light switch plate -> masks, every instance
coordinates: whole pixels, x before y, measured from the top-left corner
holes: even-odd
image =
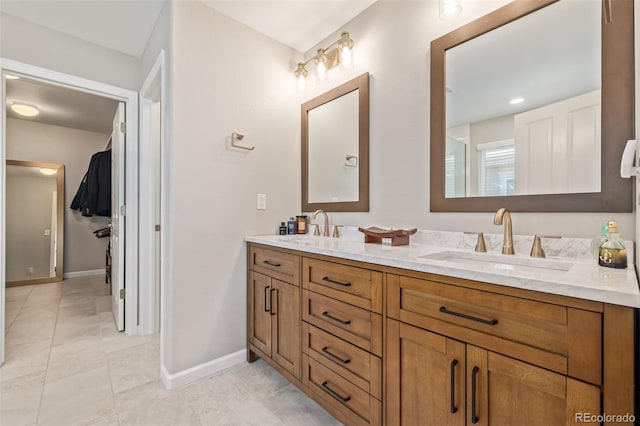
[[[267,208],[267,195],[265,194],[257,194],[257,209],[260,210],[266,210]]]

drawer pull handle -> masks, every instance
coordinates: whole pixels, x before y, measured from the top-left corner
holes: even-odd
[[[477,375],[479,371],[479,367],[475,366],[472,370],[472,394],[471,399],[472,397],[471,406],[471,420],[472,424],[476,424],[479,420],[479,418],[477,415],[476,403],[476,399]]]
[[[343,282],[331,279],[327,276],[326,276],[321,279],[326,282],[327,282],[341,286],[346,287],[348,287],[352,285],[352,283],[348,282]]]
[[[270,315],[276,315],[275,311],[274,313],[273,310],[273,293],[276,289],[275,288],[271,288],[269,292],[269,300],[270,304],[269,309]]]
[[[266,312],[270,312],[270,308],[271,307],[267,308],[267,291],[269,288],[269,286],[265,286],[264,289],[264,311]]]
[[[446,307],[442,306],[439,308],[439,312],[440,312],[455,316],[478,322],[489,325],[495,325],[499,322],[496,319],[488,320],[473,316],[466,314],[448,310]]]
[[[458,410],[455,404],[455,368],[458,363],[457,359],[453,359],[450,366],[450,380],[451,384],[450,407],[450,412],[453,414],[457,412]]]
[[[341,358],[336,355],[332,353],[328,350],[328,347],[324,346],[326,347],[322,348],[322,352],[328,355],[338,361],[344,364],[346,364],[350,363],[350,359],[345,359]]]
[[[344,325],[348,325],[352,322],[350,320],[346,320],[346,321],[335,317],[329,314],[328,311],[324,311],[322,314],[324,316],[330,319],[340,323]]]
[[[264,264],[266,264],[270,266],[276,267],[280,267],[282,265],[279,263],[275,263],[268,260],[264,260],[263,263]]]
[[[351,400],[350,396],[343,397],[338,393],[331,389],[328,385],[328,381],[324,381],[321,385],[324,390],[332,396],[337,399],[345,403]]]

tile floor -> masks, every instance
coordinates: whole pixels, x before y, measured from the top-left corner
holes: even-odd
[[[165,390],[159,378],[159,336],[130,337],[116,331],[110,308],[110,297],[102,276],[69,279],[63,282],[11,288],[6,288],[6,360],[0,371],[0,426],[46,425],[64,426],[79,425],[113,426],[252,425],[340,425],[334,418],[261,360],[253,364],[243,363],[174,391]]]

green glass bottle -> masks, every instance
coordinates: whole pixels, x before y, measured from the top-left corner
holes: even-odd
[[[599,265],[601,266],[615,268],[627,268],[627,254],[626,247],[618,231],[618,225],[616,221],[610,221],[608,224],[608,236],[607,241],[604,242],[600,248],[599,255]]]

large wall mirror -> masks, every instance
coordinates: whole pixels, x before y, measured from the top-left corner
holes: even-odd
[[[431,42],[431,211],[493,211],[502,206],[514,211],[543,212],[632,212],[631,180],[619,178],[619,163],[626,140],[634,138],[633,104],[634,98],[633,2],[598,0],[517,0]]]
[[[332,212],[352,212],[369,211],[369,74],[366,73],[328,92],[302,104],[301,114],[302,158],[302,211],[313,211],[319,209]]]
[[[59,281],[63,280],[64,190],[64,166],[60,164],[6,160],[6,280],[7,286],[25,285]]]

